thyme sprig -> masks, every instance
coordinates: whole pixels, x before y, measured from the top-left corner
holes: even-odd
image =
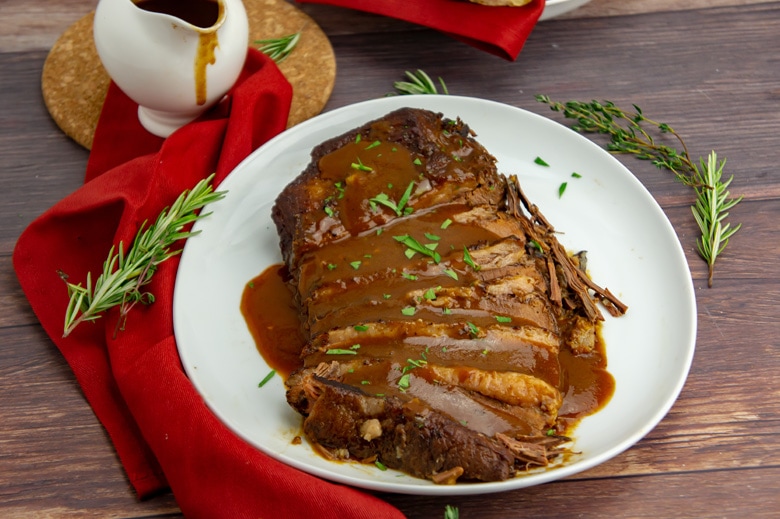
[[[69,283],[67,274],[59,272],[60,276],[66,283],[69,299],[65,315],[63,338],[68,336],[81,322],[98,320],[103,313],[112,308],[119,307],[120,316],[114,334],[119,330],[123,330],[129,312],[136,303],[151,304],[156,299],[151,292],[145,292],[141,289],[150,282],[158,266],[166,260],[180,253],[181,249],[170,248],[177,242],[194,235],[198,231],[183,231],[184,227],[206,216],[211,213],[196,214],[199,209],[224,197],[225,192],[213,192],[211,185],[212,175],[197,184],[193,189],[182,193],[169,208],[164,209],[153,224],[146,228],[146,221],[141,225],[129,250],[125,252],[123,242],[111,247],[104,263],[102,272],[93,285],[91,272],[87,274],[85,285]]]
[[[399,95],[404,95],[435,94],[440,94],[436,85],[427,73],[419,69],[415,72],[406,71],[405,75],[410,81],[396,81],[393,85]],[[442,89],[442,94],[449,94],[446,84],[440,76],[438,80]]]
[[[571,128],[580,133],[598,133],[608,135],[611,139],[605,148],[612,153],[629,154],[643,160],[649,160],[659,168],[671,171],[679,181],[690,186],[695,185],[695,165],[690,158],[686,144],[680,135],[669,125],[646,117],[640,107],[633,105],[634,112],[626,111],[618,107],[611,101],[592,101],[588,102],[570,101],[565,103],[555,102],[545,95],[536,95],[537,101],[547,104],[553,111],[560,112],[567,118],[577,121]],[[682,150],[657,141],[647,127],[654,128],[658,133],[670,135],[678,142]]]
[[[285,60],[290,55],[297,45],[300,39],[301,31],[278,38],[255,40],[254,43],[261,46],[257,49],[271,58],[274,62],[278,64]]]
[[[684,139],[669,125],[646,117],[639,106],[633,105],[634,112],[623,110],[610,101],[593,101],[589,102],[569,101],[565,103],[555,102],[545,95],[536,95],[537,101],[547,104],[553,111],[561,112],[566,118],[576,120],[571,129],[581,133],[597,133],[609,136],[610,140],[605,147],[609,152],[619,154],[630,154],[640,159],[649,160],[657,167],[672,172],[677,180],[695,190],[697,200],[691,209],[702,235],[697,239],[697,251],[708,266],[708,286],[712,286],[716,259],[723,252],[729,240],[740,228],[741,223],[733,227],[725,221],[731,208],[741,201],[742,197],[731,197],[728,188],[733,179],[733,175],[725,182],[721,181],[725,160],[718,162],[716,153],[712,151],[706,161],[702,158],[698,165],[692,160]],[[670,136],[677,142],[681,149],[658,141],[654,135],[656,133]]]

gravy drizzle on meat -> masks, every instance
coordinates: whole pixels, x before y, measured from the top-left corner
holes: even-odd
[[[589,280],[578,256],[569,256],[557,240],[554,229],[523,193],[517,178],[498,174],[494,158],[479,144],[465,124],[425,110],[401,109],[314,148],[308,168],[281,193],[273,210],[293,301],[299,313],[303,340],[300,365],[286,380],[288,403],[304,416],[303,429],[309,440],[334,457],[373,461],[437,482],[504,480],[532,466],[544,466],[564,450],[567,428],[608,401],[612,388],[597,327],[602,318],[597,301],[616,317],[627,309],[616,297]],[[574,396],[583,380],[591,385],[588,399]],[[585,376],[570,370],[587,365]]]

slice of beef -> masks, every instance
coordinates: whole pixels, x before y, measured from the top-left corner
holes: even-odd
[[[372,461],[444,484],[461,480],[501,481],[530,466],[546,465],[566,439],[556,433],[566,379],[558,356],[563,349],[585,354],[594,346],[600,313],[595,303],[600,300],[614,313],[626,311],[622,303],[588,279],[577,258],[569,256],[557,241],[554,229],[525,197],[516,178],[498,174],[495,158],[477,142],[463,121],[445,119],[439,114],[407,107],[315,147],[307,169],[281,193],[272,212],[307,343],[302,352],[302,367],[286,380],[288,402],[304,416],[304,430],[310,441],[335,457]]]

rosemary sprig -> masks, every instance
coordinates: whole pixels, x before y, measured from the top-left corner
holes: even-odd
[[[298,32],[293,34],[288,35],[278,38],[255,40],[254,43],[261,46],[257,49],[271,58],[274,62],[278,64],[285,60],[291,53],[297,45],[299,41],[301,33]]]
[[[599,102],[595,101],[588,102],[570,101],[565,103],[555,102],[545,95],[536,95],[537,101],[547,104],[554,111],[561,112],[566,118],[576,120],[571,129],[581,133],[599,133],[609,136],[610,140],[605,148],[612,153],[630,154],[640,159],[649,160],[659,168],[671,171],[677,180],[694,189],[698,198],[691,209],[701,232],[701,237],[697,239],[697,250],[708,266],[708,286],[712,287],[715,261],[725,248],[730,237],[739,230],[741,224],[732,227],[725,221],[729,210],[741,201],[743,197],[731,198],[727,189],[734,176],[725,182],[721,181],[725,159],[718,164],[716,152],[711,152],[707,161],[700,159],[700,167],[695,164],[682,137],[670,125],[647,118],[638,106],[633,105],[634,112],[623,110],[610,101]],[[659,134],[672,136],[682,149],[656,141],[650,130]]]
[[[183,192],[170,207],[163,210],[152,225],[145,229],[146,221],[141,225],[129,250],[125,253],[123,243],[111,247],[103,266],[103,271],[93,285],[91,273],[87,274],[85,286],[68,282],[67,273],[59,272],[67,287],[69,300],[65,315],[63,338],[67,336],[82,322],[96,320],[106,311],[117,306],[121,309],[116,331],[123,330],[128,313],[136,303],[151,304],[155,299],[153,293],[141,291],[142,287],[149,283],[159,264],[180,253],[181,249],[171,250],[172,245],[197,233],[183,230],[184,227],[209,214],[196,214],[197,210],[224,197],[225,192],[212,192],[212,175],[197,184],[192,190]]]
[[[393,85],[399,95],[435,94],[440,94],[436,85],[429,75],[422,70],[418,70],[415,72],[406,71],[405,74],[409,81],[396,81]],[[448,90],[445,83],[441,77],[438,78],[443,94],[449,94]]]
[[[729,198],[728,187],[733,179],[733,175],[725,182],[721,181],[725,160],[718,161],[716,153],[712,150],[706,162],[701,158],[700,168],[695,168],[695,177],[700,185],[694,188],[697,193],[697,201],[691,210],[701,232],[701,237],[697,239],[697,247],[699,254],[708,262],[708,286],[712,287],[714,264],[717,257],[725,248],[731,236],[739,230],[741,223],[733,227],[725,221],[729,210],[742,200],[741,196],[737,198]]]

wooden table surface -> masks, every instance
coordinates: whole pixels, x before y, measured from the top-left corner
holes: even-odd
[[[744,225],[717,263],[714,288],[707,288],[705,265],[695,253],[696,226],[690,215],[691,191],[648,163],[621,157],[659,202],[681,239],[692,273],[698,305],[698,336],[693,366],[678,401],[659,425],[631,449],[596,468],[558,482],[500,494],[451,498],[392,495],[383,496],[411,518],[441,517],[445,504],[458,505],[462,518],[551,517],[778,517],[780,510],[780,268],[780,1],[734,0],[595,0],[581,9],[537,26],[517,62],[508,62],[473,49],[440,34],[404,23],[326,6],[301,5],[329,34],[337,56],[338,76],[327,110],[384,95],[405,70],[420,69],[444,78],[451,93],[495,100],[557,118],[533,96],[543,92],[558,100],[610,99],[620,105],[639,104],[650,117],[665,121],[685,136],[694,156],[706,155],[712,148],[728,159],[727,172],[735,177],[731,191],[745,198],[732,212],[732,220]],[[2,0],[0,12],[0,292],[0,517],[179,517],[176,501],[170,493],[139,503],[125,476],[107,436],[86,402],[66,362],[38,324],[12,270],[11,254],[18,235],[34,218],[82,183],[88,152],[62,134],[46,112],[40,93],[41,69],[49,48],[69,25],[94,8],[96,0]]]

